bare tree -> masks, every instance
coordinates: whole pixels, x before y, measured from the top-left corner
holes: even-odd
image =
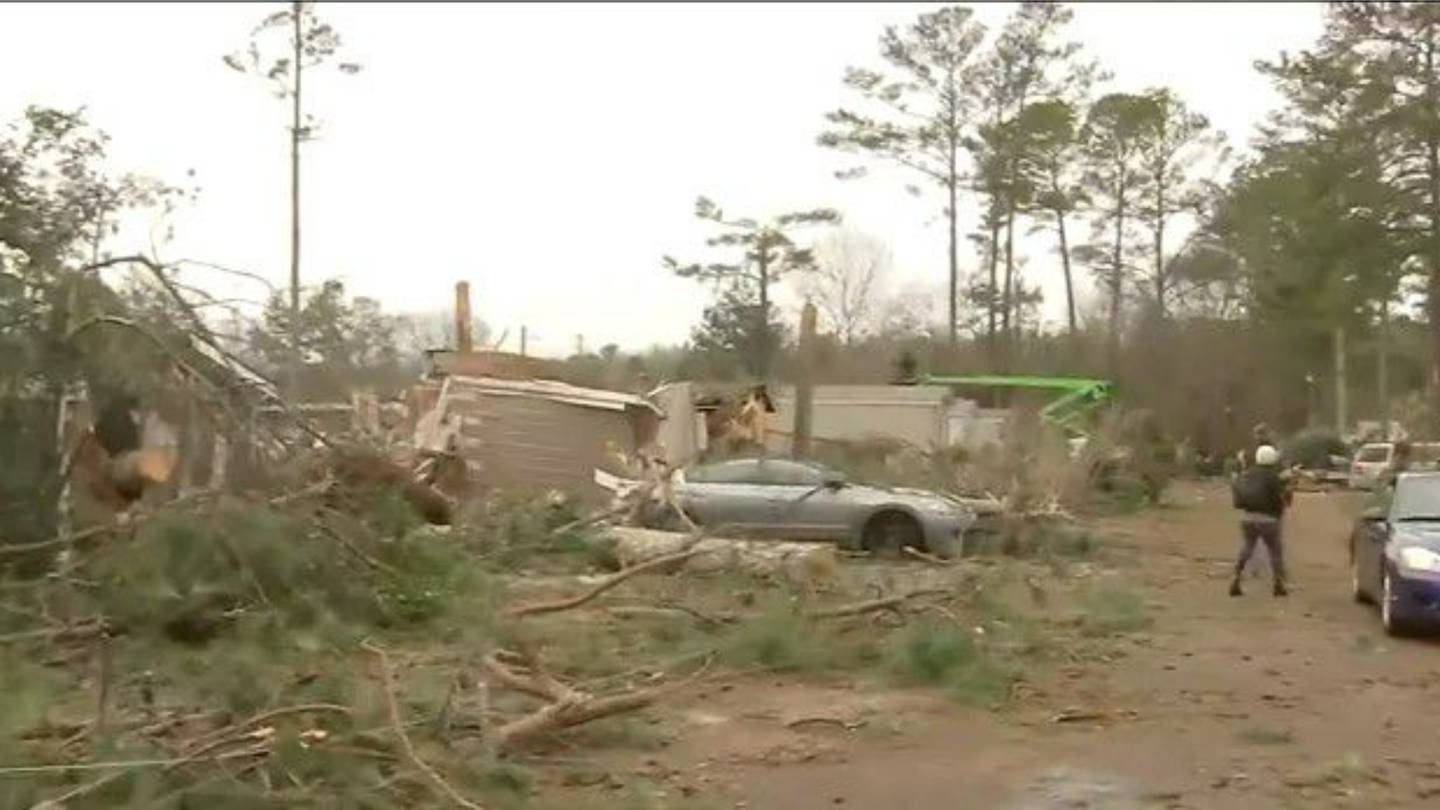
[[[881,314],[878,302],[892,267],[891,253],[885,242],[855,230],[845,229],[831,234],[815,245],[816,271],[807,275],[800,287],[801,293],[814,301],[843,343],[849,344],[873,331]]]

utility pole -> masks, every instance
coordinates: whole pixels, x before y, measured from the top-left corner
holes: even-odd
[[[522,357],[527,356],[528,334],[528,327],[522,324],[520,331],[520,348],[519,352]]]

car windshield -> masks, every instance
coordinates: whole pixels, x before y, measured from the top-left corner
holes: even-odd
[[[1395,484],[1390,511],[1392,519],[1398,521],[1435,520],[1440,522],[1440,475],[1402,476]]]
[[[1387,445],[1375,445],[1363,447],[1356,456],[1356,460],[1363,463],[1371,463],[1384,462],[1388,461],[1390,453],[1390,447]]]

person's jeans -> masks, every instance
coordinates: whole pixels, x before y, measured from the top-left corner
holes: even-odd
[[[1242,549],[1235,568],[1235,578],[1238,582],[1243,572],[1246,564],[1254,552],[1258,541],[1263,541],[1267,549],[1275,584],[1285,583],[1285,574],[1281,526],[1279,520],[1271,522],[1267,521],[1242,521],[1241,526],[1243,541]]]

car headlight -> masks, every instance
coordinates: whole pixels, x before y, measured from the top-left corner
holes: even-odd
[[[1427,548],[1415,546],[1400,548],[1399,555],[1399,560],[1403,568],[1418,571],[1440,573],[1440,554]]]

